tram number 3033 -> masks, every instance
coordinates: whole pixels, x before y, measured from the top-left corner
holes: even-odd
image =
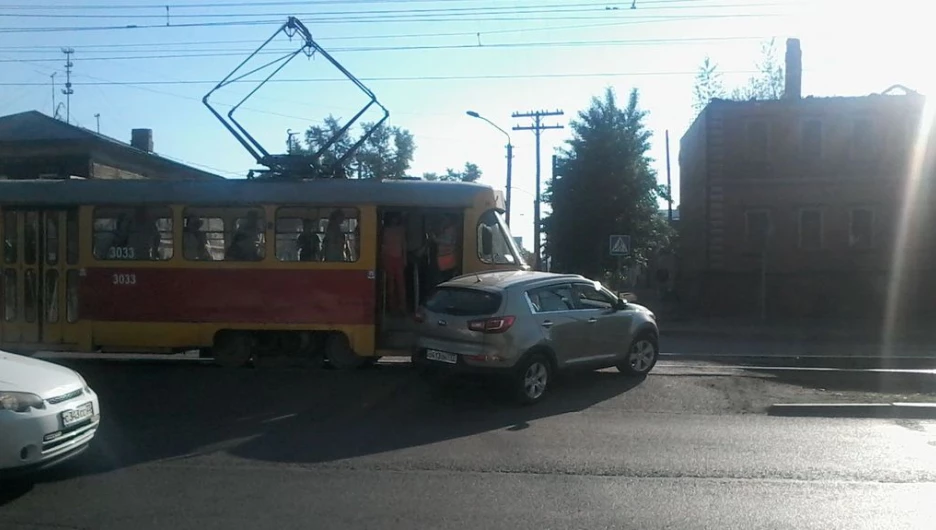
[[[112,276],[112,281],[113,285],[123,285],[127,286],[131,285],[135,285],[137,282],[136,274],[132,273],[114,273]]]

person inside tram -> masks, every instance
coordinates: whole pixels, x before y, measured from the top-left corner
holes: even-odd
[[[160,236],[154,217],[144,208],[137,208],[131,221],[126,225],[125,240],[125,245],[131,253],[125,258],[141,260],[150,260],[158,258],[158,250],[160,242]]]
[[[344,212],[340,209],[335,209],[329,217],[327,226],[323,242],[323,248],[325,256],[325,261],[349,261],[350,250],[345,232],[342,226],[345,220]]]
[[[399,213],[388,213],[385,217],[385,223],[383,229],[381,245],[381,262],[385,275],[385,282],[384,287],[387,298],[388,313],[400,315],[406,314],[406,289],[405,272],[407,263],[406,248],[407,244],[405,228]]]
[[[183,228],[183,254],[186,259],[199,260],[211,260],[207,239],[205,234],[201,229],[203,222],[200,218],[194,216],[190,216],[186,218]]]
[[[256,261],[263,258],[262,247],[263,243],[262,236],[262,228],[256,211],[250,209],[243,223],[238,224],[232,237],[232,241],[226,254],[226,259],[237,261]]]
[[[316,232],[313,220],[307,218],[302,220],[302,230],[296,239],[296,247],[299,261],[320,261],[321,255],[321,241]]]
[[[433,264],[435,275],[433,286],[446,281],[457,275],[458,259],[457,237],[456,224],[451,214],[443,214],[438,218],[438,223],[430,236],[434,242],[435,259]]]

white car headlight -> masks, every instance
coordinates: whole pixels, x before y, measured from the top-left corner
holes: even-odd
[[[44,409],[45,405],[44,400],[35,394],[20,392],[0,391],[0,410],[8,410],[19,413],[26,412],[31,408],[40,409]]]
[[[89,393],[90,392],[90,388],[88,384],[81,374],[77,372],[75,372],[75,374],[79,379],[82,384],[82,388],[85,393]]]

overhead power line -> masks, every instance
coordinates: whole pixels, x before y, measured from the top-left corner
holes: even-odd
[[[467,44],[366,47],[338,47],[329,49],[333,53],[450,50],[524,48],[564,47],[671,45],[726,41],[762,40],[771,38],[760,36],[729,36],[725,37],[693,37],[662,39],[600,40],[582,41],[549,41],[518,43]],[[115,53],[115,51],[98,52],[81,49],[84,61],[147,60],[241,56],[254,50],[246,50],[187,49],[184,53],[166,53],[146,55],[133,55],[87,56],[96,53]],[[53,62],[57,59],[45,58],[32,59],[0,59],[0,63],[39,62]],[[276,55],[293,51],[284,49],[282,50],[265,50],[257,55]],[[8,53],[37,53],[36,51],[14,50]],[[145,50],[129,50],[121,53],[147,53]]]
[[[69,9],[92,10],[128,10],[163,9],[168,8],[177,10],[186,9],[253,7],[258,8],[293,6],[326,5],[381,5],[404,4],[433,3],[467,3],[476,0],[283,0],[267,2],[257,2],[246,0],[234,2],[167,4],[107,4],[72,6],[60,4],[20,4],[3,6],[4,9],[21,10],[56,10]],[[672,4],[677,3],[685,4],[700,3],[708,0],[641,0],[640,5]]]
[[[313,16],[317,19],[337,16],[348,17],[370,17],[374,16],[411,17],[445,15],[528,14],[550,13],[631,11],[632,1],[604,3],[567,3],[551,5],[538,4],[526,5],[509,5],[407,9],[379,9],[303,12],[289,12],[293,17]],[[163,20],[201,18],[234,18],[264,16],[271,15],[269,11],[262,13],[191,13],[175,14],[161,10],[150,14],[92,14],[80,13],[74,14],[62,13],[60,9],[52,13],[0,13],[0,17],[35,18],[110,19],[154,19]],[[637,12],[665,10],[703,10],[728,8],[733,9],[759,7],[786,7],[789,3],[769,2],[692,5],[664,5],[643,7]]]
[[[699,71],[666,71],[624,72],[613,72],[565,73],[515,74],[454,75],[416,76],[362,77],[361,81],[377,82],[418,81],[493,80],[581,78],[606,77],[628,77],[697,75]],[[72,83],[76,86],[107,86],[114,85],[137,86],[166,85],[217,85],[217,80],[146,80],[142,81],[97,81]],[[343,78],[315,78],[311,79],[271,79],[267,83],[315,83],[348,82]],[[0,86],[47,86],[47,83],[24,82],[0,82]],[[720,74],[756,74],[759,70],[722,70]],[[246,79],[237,82],[251,82]]]

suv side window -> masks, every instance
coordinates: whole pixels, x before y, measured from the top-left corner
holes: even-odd
[[[530,301],[534,311],[538,313],[546,312],[569,311],[575,309],[574,298],[571,287],[566,284],[538,288],[528,292],[527,296]]]
[[[582,309],[594,309],[605,310],[614,308],[616,301],[612,296],[601,289],[597,288],[595,284],[575,284],[573,287],[574,299],[578,307]]]

